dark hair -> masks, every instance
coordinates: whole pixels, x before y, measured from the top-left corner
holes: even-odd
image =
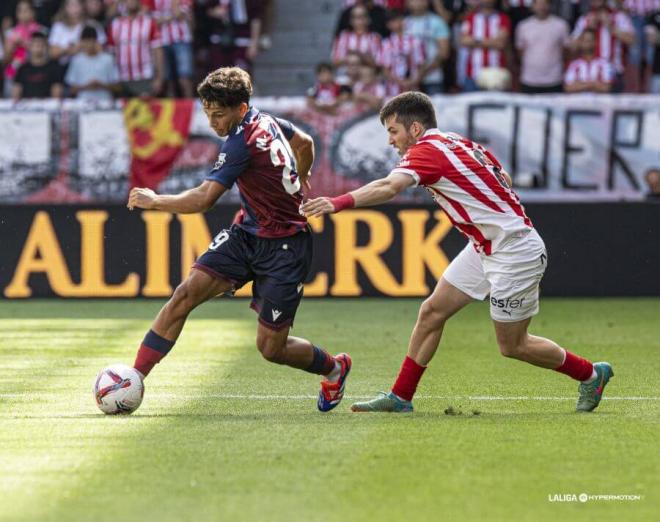
[[[198,85],[197,92],[203,104],[207,105],[213,104],[225,107],[236,107],[243,103],[249,104],[250,98],[253,92],[251,79],[249,73],[238,67],[222,67],[208,74],[206,78]]]
[[[42,39],[46,41],[47,43],[48,39],[48,34],[43,30],[39,29],[32,32],[32,33],[30,37],[31,41],[33,39]]]
[[[398,19],[405,18],[405,14],[404,10],[400,9],[389,9],[386,15],[386,19],[389,23],[389,21]]]
[[[327,62],[321,62],[319,63],[318,63],[315,69],[316,74],[318,74],[323,71],[335,72],[334,71],[334,67],[331,63]]]
[[[86,25],[83,29],[81,33],[80,39],[82,40],[89,39],[97,40],[98,36],[98,34],[96,28],[90,25]]]
[[[415,91],[410,91],[399,94],[388,101],[380,111],[380,122],[385,125],[385,120],[394,115],[397,122],[403,124],[406,129],[409,129],[413,122],[418,122],[426,129],[438,127],[435,114],[435,109],[431,100],[426,94]]]

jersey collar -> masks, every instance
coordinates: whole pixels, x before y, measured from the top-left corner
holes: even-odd
[[[238,134],[243,131],[244,126],[255,118],[256,118],[259,113],[258,109],[254,108],[253,106],[249,106],[249,108],[247,112],[239,124],[238,124],[230,130],[229,135]]]

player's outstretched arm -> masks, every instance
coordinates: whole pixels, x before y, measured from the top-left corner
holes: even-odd
[[[301,207],[301,211],[305,216],[309,217],[338,212],[347,208],[371,206],[384,203],[392,199],[398,194],[415,183],[415,179],[406,174],[395,172],[386,177],[374,181],[353,191],[334,198],[320,197],[305,202]]]
[[[306,187],[310,189],[309,179],[311,175],[310,170],[314,161],[315,152],[313,139],[306,133],[295,127],[295,132],[289,142],[295,156],[297,169],[301,180]]]
[[[153,190],[146,188],[133,188],[130,192],[127,207],[131,210],[138,208],[154,210],[160,210],[175,213],[194,213],[205,212],[211,208],[217,200],[227,189],[222,184],[207,180],[197,187],[175,195],[162,195],[156,194]]]

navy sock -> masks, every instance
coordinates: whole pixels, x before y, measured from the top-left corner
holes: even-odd
[[[334,357],[333,357],[324,350],[316,346],[313,346],[314,354],[313,360],[309,367],[304,370],[308,372],[319,375],[327,375],[334,369],[335,363]]]
[[[146,377],[157,363],[169,353],[176,342],[170,341],[160,336],[151,330],[148,331],[138,351],[134,365],[134,367]]]

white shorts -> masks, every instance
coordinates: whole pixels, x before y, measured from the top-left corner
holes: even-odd
[[[539,285],[547,265],[547,255],[544,242],[536,231],[533,229],[522,237],[512,238],[501,245],[496,252],[489,256],[478,254],[470,242],[449,265],[442,275],[450,284],[476,300],[483,300],[490,294],[490,315],[493,320],[503,322],[515,322],[537,315],[539,308]]]

